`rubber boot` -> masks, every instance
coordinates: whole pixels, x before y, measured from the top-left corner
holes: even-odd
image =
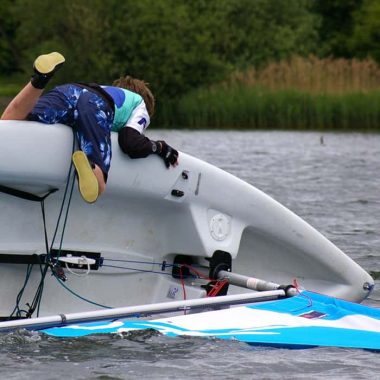
[[[62,66],[65,60],[64,56],[57,52],[52,52],[52,53],[38,56],[34,62],[33,68],[35,72],[31,79],[31,83],[35,88],[39,89],[43,89],[47,84],[56,71]]]
[[[97,179],[95,175],[88,159],[84,152],[80,151],[75,151],[72,156],[72,160],[75,167],[78,179],[78,183],[79,191],[83,199],[88,203],[94,203],[97,199],[99,195],[99,187]]]

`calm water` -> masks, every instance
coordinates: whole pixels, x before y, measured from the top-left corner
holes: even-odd
[[[149,137],[166,139],[172,145],[222,168],[263,190],[309,222],[373,275],[380,276],[380,135],[366,134],[324,134],[322,146],[319,133],[261,132],[152,132]],[[291,379],[325,378],[334,379],[359,379],[378,378],[380,371],[380,354],[361,350],[326,348],[303,350],[271,349],[254,348],[241,343],[193,338],[167,338],[151,333],[141,333],[128,336],[99,336],[79,339],[61,340],[25,332],[0,336],[0,374],[3,379],[174,379]],[[380,308],[380,281],[376,280],[378,287],[365,303]]]

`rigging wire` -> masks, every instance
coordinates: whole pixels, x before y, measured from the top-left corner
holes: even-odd
[[[73,295],[78,298],[86,302],[102,308],[108,309],[112,309],[113,307],[108,306],[100,304],[96,302],[86,298],[80,295],[67,286],[59,277],[54,274],[54,276],[57,280],[60,285],[62,286]]]
[[[42,270],[42,263],[40,263],[41,278],[38,287],[31,305],[29,306],[29,310],[26,316],[30,318],[37,308],[37,318],[39,315],[40,307],[44,288],[46,275],[49,268],[53,268],[57,264],[60,251],[59,249],[58,254],[54,264],[53,262],[51,252],[54,242],[59,226],[61,220],[63,207],[66,200],[68,185],[70,181],[70,177],[72,169],[72,163],[70,166],[68,178],[63,199],[60,211],[55,230],[54,237],[49,248],[47,235],[46,228],[46,221],[45,217],[44,206],[43,207],[43,220],[45,232],[46,253],[45,262]],[[66,225],[68,213],[71,201],[71,197],[73,189],[74,181],[72,181],[71,191],[65,217],[63,230],[61,238],[61,245],[63,238],[64,234],[64,230]]]
[[[180,280],[184,296],[183,296],[186,301],[186,290],[183,273],[182,272],[183,267],[187,267],[189,269],[194,271],[197,275],[192,277],[195,278],[211,280],[208,277],[203,275],[195,269],[190,265],[184,264],[169,264],[166,266],[179,267],[180,276]],[[78,298],[86,302],[102,308],[110,309],[114,307],[112,307],[101,304],[91,300],[83,296],[76,292],[68,286],[54,273],[53,274],[57,280],[61,286],[62,286],[73,295]],[[115,266],[107,265],[101,265],[103,266],[122,269],[127,269],[139,272],[147,273],[151,273],[163,275],[167,275],[172,276],[172,273],[145,270],[141,269]],[[212,295],[207,295],[211,297],[217,295],[228,280],[224,279],[225,280],[219,280],[220,286],[215,289]],[[130,260],[118,260],[108,259],[111,261],[132,261]],[[148,264],[150,262],[139,262],[141,263]],[[163,265],[160,263],[155,263],[158,265]]]
[[[158,265],[158,266],[166,268],[167,267],[174,267],[178,265],[179,264],[167,264],[166,261],[160,262],[160,263],[149,261],[128,260],[122,259],[116,259],[104,258],[103,261],[119,262],[132,263],[150,265]]]
[[[20,309],[19,305],[23,294],[30,277],[34,264],[28,264],[27,267],[24,283],[16,298],[16,304],[14,308],[9,317],[10,318],[11,318],[15,315],[17,317],[22,317],[22,313],[27,313],[27,311],[26,310]]]
[[[46,255],[43,263],[41,263],[39,255],[38,258],[41,275],[41,278],[37,287],[32,303],[25,303],[29,310],[24,310],[20,309],[19,304],[24,293],[27,284],[30,278],[34,264],[28,264],[24,283],[16,298],[16,304],[14,309],[8,318],[12,318],[15,313],[17,317],[23,317],[21,313],[25,313],[25,317],[30,318],[37,308],[37,318],[39,315],[40,308],[44,287],[45,279],[49,268],[52,268],[54,274],[53,268],[57,265],[59,256],[60,255],[63,238],[68,216],[75,179],[75,175],[71,176],[73,165],[71,161],[67,177],[65,189],[57,222],[53,238],[50,247],[49,246],[46,224],[45,201],[46,197],[52,193],[50,192],[40,200],[41,209],[44,232]],[[54,264],[53,264],[51,251],[54,243],[61,220],[62,214],[66,200],[70,179],[72,179],[72,184],[64,221],[58,254]],[[75,132],[73,131],[74,135],[72,148],[72,152],[74,152],[75,146]]]
[[[62,250],[62,246],[69,213],[75,181],[75,172],[72,176],[73,166],[71,161],[68,173],[63,197],[53,236],[50,246],[48,236],[46,224],[45,199],[51,192],[40,200],[43,225],[46,254],[44,258],[44,262],[41,262],[40,256],[37,256],[41,277],[31,304],[25,303],[29,310],[24,310],[20,308],[20,303],[23,295],[32,273],[34,264],[28,264],[25,277],[24,283],[16,298],[16,304],[9,318],[12,318],[15,313],[17,317],[22,317],[23,312],[29,319],[37,309],[37,318],[39,315],[46,276],[50,267],[52,274],[65,289],[78,298],[88,303],[104,308],[112,308],[86,298],[75,292],[63,283],[66,279],[63,271],[59,264],[59,260]],[[168,268],[172,268],[179,267],[179,275],[183,293],[184,300],[186,300],[186,290],[183,272],[183,268],[186,268],[193,273],[193,278],[197,278],[210,281],[212,280],[201,273],[191,265],[185,264],[168,264],[164,261],[160,263],[134,260],[108,259],[103,259],[101,266],[111,268],[128,270],[143,273],[151,273],[172,276],[172,272],[164,272]],[[162,271],[149,270],[127,267],[116,265],[104,264],[105,261],[112,262],[140,264],[141,265],[160,266]],[[217,295],[226,283],[226,280],[217,280],[207,295],[211,297]],[[52,251],[62,220],[65,204],[66,208],[61,229],[61,236],[58,249],[56,254],[53,258]],[[74,152],[75,146],[75,131],[74,134],[72,152]],[[68,190],[71,182],[71,190]]]
[[[172,275],[171,271],[170,273],[161,271],[162,272],[151,270],[147,270],[135,268],[118,266],[114,265],[104,265],[103,263],[102,267],[108,267],[118,269],[124,269],[133,271],[138,272],[147,273],[151,273],[165,275],[172,276]]]

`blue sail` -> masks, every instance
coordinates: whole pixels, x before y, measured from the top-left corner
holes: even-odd
[[[79,337],[92,334],[119,333],[148,329],[153,329],[169,337],[182,336],[188,336],[209,337],[228,340],[236,340],[250,344],[298,348],[303,347],[328,346],[380,350],[380,310],[373,308],[306,291],[304,291],[296,296],[280,300],[263,302],[225,309],[170,317],[151,320],[133,319],[107,320],[89,323],[82,323],[59,327],[45,329],[41,332],[58,337]]]

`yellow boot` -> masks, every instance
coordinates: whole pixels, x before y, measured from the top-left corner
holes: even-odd
[[[62,66],[65,61],[65,59],[63,55],[57,52],[51,52],[53,53],[38,56],[34,62],[34,66],[33,67],[35,71],[39,74],[47,75],[52,74],[61,66]]]
[[[97,199],[99,195],[99,187],[97,179],[90,164],[86,155],[81,151],[75,151],[72,156],[72,160],[75,167],[77,173],[79,190],[81,195],[86,202],[90,203],[94,203]]]
[[[65,58],[61,54],[57,52],[52,53],[43,55],[41,55],[35,59],[33,67],[35,73],[31,79],[31,83],[34,88],[41,89],[45,88],[45,87],[54,74],[63,64],[65,62]]]

